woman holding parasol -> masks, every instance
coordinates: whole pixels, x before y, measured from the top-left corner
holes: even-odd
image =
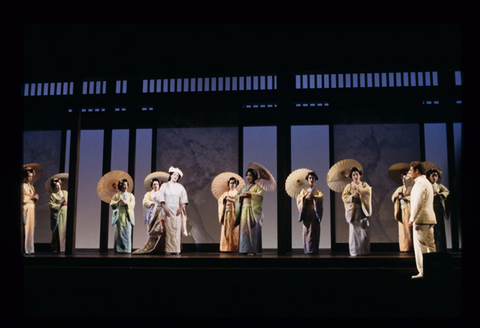
[[[45,184],[45,188],[50,194],[49,202],[50,212],[51,213],[50,218],[52,234],[52,239],[51,244],[53,252],[65,252],[66,231],[67,219],[68,191],[62,187],[67,184],[68,178],[68,173],[60,173],[54,175],[47,180]]]
[[[146,192],[142,202],[144,215],[144,222],[147,226],[148,239],[143,248],[138,249],[131,254],[142,254],[164,252],[165,246],[165,213],[160,203],[160,188],[161,184],[168,181],[169,173],[158,171],[150,174],[144,179],[144,185]]]
[[[235,207],[236,203],[236,197],[238,194],[238,189],[242,188],[245,184],[244,180],[237,174],[230,172],[223,172],[215,177],[212,183],[211,188],[213,195],[217,198],[218,206],[218,218],[221,225],[220,250],[222,252],[239,252],[239,227],[235,226],[236,216],[236,211]]]
[[[400,185],[391,196],[391,199],[394,204],[394,217],[398,224],[399,248],[400,252],[409,252],[413,251],[412,228],[408,223],[410,216],[410,197],[411,185],[407,187],[407,181],[413,181],[408,177],[409,163],[398,163],[391,166],[388,171],[389,175],[393,181]]]
[[[309,170],[303,178],[307,183],[306,187],[302,188],[296,199],[297,206],[299,213],[299,217],[298,221],[302,223],[304,247],[304,254],[318,254],[320,241],[320,225],[323,213],[323,192],[315,186],[318,180],[318,175],[313,171]]]
[[[246,179],[246,186],[241,188],[235,199],[236,203],[236,220],[235,225],[240,225],[239,238],[239,252],[249,255],[254,255],[262,252],[262,225],[264,216],[262,207],[263,201],[263,190],[272,191],[276,189],[276,183],[270,172],[263,166],[254,162],[247,164],[247,170],[245,175]]]

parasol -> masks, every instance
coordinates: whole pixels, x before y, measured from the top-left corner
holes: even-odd
[[[151,185],[151,181],[155,178],[156,178],[162,183],[160,184],[167,182],[170,176],[168,173],[161,171],[155,171],[157,172],[153,172],[146,176],[146,177],[144,180],[144,187],[147,192],[150,192],[152,189]]]
[[[219,174],[213,179],[213,180],[211,184],[211,189],[212,193],[216,199],[219,199],[222,194],[230,189],[228,185],[228,180],[232,177],[236,178],[239,182],[239,185],[236,187],[237,191],[239,190],[246,185],[246,184],[243,178],[239,175],[235,173],[229,172],[224,172]]]
[[[330,169],[327,174],[327,184],[332,191],[339,192],[343,192],[346,186],[352,181],[349,177],[349,174],[352,168],[352,167],[356,167],[363,172],[363,169],[361,165],[358,161],[351,159],[344,159],[334,164]]]
[[[409,172],[410,164],[408,163],[396,163],[391,166],[388,170],[388,174],[392,181],[393,180],[396,184],[400,185],[403,185],[402,179],[400,174],[405,171]]]
[[[263,190],[268,191],[274,191],[276,188],[276,182],[272,174],[262,165],[258,163],[254,162],[250,162],[247,166],[247,168],[249,168],[254,169],[257,173],[258,177],[255,183],[259,185]]]
[[[425,161],[421,163],[424,165],[425,175],[432,169],[436,169],[439,173],[438,183],[442,182],[441,181],[441,178],[443,174],[443,173],[440,169],[438,165],[433,162],[429,161]]]
[[[288,195],[292,198],[296,198],[300,193],[304,189],[309,187],[308,181],[305,179],[308,173],[312,171],[312,170],[305,168],[300,168],[290,173],[285,182],[285,189]]]
[[[66,190],[68,186],[68,182],[69,174],[67,173],[58,173],[54,175],[47,179],[44,186],[46,191],[49,193],[51,193],[56,192],[52,189],[51,185],[51,181],[56,178],[60,179],[62,183],[62,189],[65,190]]]
[[[31,163],[29,164],[25,164],[23,167],[23,169],[33,169],[35,172],[33,176],[32,184],[35,182],[42,176],[43,172],[43,166],[37,163]]]
[[[129,174],[123,171],[119,170],[115,170],[107,173],[100,179],[97,185],[97,194],[101,200],[107,203],[110,203],[112,196],[118,191],[117,186],[119,180],[127,179],[129,186],[127,190],[132,193],[133,189],[133,180]]]

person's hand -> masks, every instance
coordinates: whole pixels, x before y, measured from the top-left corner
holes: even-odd
[[[171,216],[170,211],[166,208],[164,208],[165,213],[166,217],[170,217]]]
[[[413,227],[413,221],[409,221],[408,224],[409,227]]]
[[[152,203],[152,205],[151,203],[149,207],[152,208],[155,206],[155,203]]]
[[[176,216],[179,216],[182,212],[182,208],[179,208],[176,213]]]

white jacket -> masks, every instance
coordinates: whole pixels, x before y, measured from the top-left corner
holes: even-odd
[[[433,202],[434,196],[433,191],[432,184],[427,180],[425,174],[415,178],[415,183],[412,189],[410,198],[411,204],[411,210],[410,221],[412,221],[416,224],[437,224],[435,213],[433,207]]]

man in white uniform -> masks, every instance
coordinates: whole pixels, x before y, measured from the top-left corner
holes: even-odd
[[[432,186],[425,176],[424,167],[421,162],[416,161],[411,163],[409,173],[411,177],[415,182],[411,192],[411,213],[408,225],[413,226],[413,243],[417,269],[419,273],[411,278],[414,279],[423,278],[424,274],[423,267],[423,253],[427,253],[436,252],[434,236],[434,226],[437,222],[433,206],[434,195]]]

